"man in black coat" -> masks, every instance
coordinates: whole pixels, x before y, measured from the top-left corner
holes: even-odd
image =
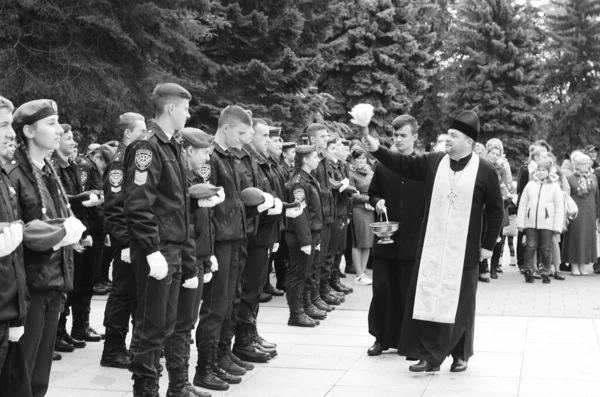
[[[381,163],[377,163],[374,170],[374,175],[368,190],[371,205],[382,215],[382,209],[387,208],[387,214],[390,221],[399,222],[399,230],[393,235],[394,244],[374,244],[372,250],[373,276],[373,295],[368,316],[369,333],[377,339],[368,351],[368,355],[375,356],[390,348],[397,348],[401,330],[409,285],[411,280],[425,207],[425,192],[423,183],[411,180],[392,171]],[[395,149],[401,154],[414,155],[414,145],[418,137],[417,133],[418,129],[417,121],[411,115],[401,115],[393,121]]]

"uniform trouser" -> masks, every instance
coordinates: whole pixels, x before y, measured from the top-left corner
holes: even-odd
[[[115,254],[115,251],[119,251],[121,250],[113,246],[107,246],[103,243],[101,263],[100,267],[101,271],[100,276],[100,281],[108,281],[109,279],[110,266]]]
[[[265,285],[270,283],[269,277],[268,277],[274,268],[275,272],[277,281],[276,286],[279,287],[286,285],[287,272],[289,271],[289,250],[288,245],[285,238],[285,233],[282,233],[279,242],[279,247],[277,252],[273,252],[270,257],[269,264],[266,281]]]
[[[329,276],[331,269],[331,263],[327,264],[326,262],[329,247],[329,243],[331,235],[331,224],[324,224],[320,236],[320,249],[316,250],[313,261],[314,273],[314,279],[317,284],[319,283],[321,279]],[[310,278],[310,272],[309,275]]]
[[[236,283],[238,276],[240,263],[245,250],[245,240],[223,242],[217,241],[214,244],[214,253],[219,265],[219,270],[213,273],[213,277],[210,283],[204,286],[203,295],[203,302],[200,309],[200,318],[198,326],[196,330],[196,343],[200,362],[207,354],[216,347],[220,339],[222,326],[225,320],[231,312]]]
[[[333,255],[333,259],[331,271],[331,278],[334,279],[339,278],[339,275],[341,272],[340,266],[342,257],[343,257],[346,250],[347,245],[348,223],[346,219],[342,218],[335,223],[336,244],[335,251]]]
[[[160,251],[168,264],[168,274],[161,281],[149,276],[149,266],[145,255],[139,245],[134,242],[131,246],[131,257],[136,279],[138,305],[135,314],[135,321],[130,350],[133,356],[129,369],[133,374],[133,379],[138,379],[142,377],[158,378],[161,352],[165,341],[173,333],[176,321],[178,301],[181,283],[182,244],[160,243]]]
[[[3,367],[7,357],[9,344],[9,322],[1,322],[0,325],[0,371]],[[0,391],[1,393],[1,388]]]
[[[198,318],[199,308],[201,302],[203,289],[203,267],[200,265],[198,288],[192,289],[181,287],[177,309],[177,318],[174,332],[165,340],[165,350],[166,366],[168,371],[174,371],[182,369],[188,364],[190,353],[191,332],[193,329]]]
[[[86,262],[86,251],[91,249],[91,247],[82,253],[74,252],[74,287],[73,291],[69,292],[67,298],[66,302],[60,315],[57,332],[57,337],[64,337],[67,333],[66,326],[67,318],[71,313],[70,308],[73,312],[73,329],[75,330],[84,328],[85,324],[85,313],[90,313],[91,301],[93,295],[94,277],[94,269],[90,262]]]
[[[238,260],[233,263],[232,261],[233,266],[230,268],[229,291],[233,291],[233,294],[229,297],[227,313],[222,325],[218,345],[223,348],[226,346],[230,346],[234,336],[238,322],[237,315],[238,308],[241,302],[242,292],[242,284],[244,276],[244,271],[247,260],[247,240],[243,247]]]
[[[286,232],[286,241],[287,239],[290,255],[290,266],[286,293],[291,306],[294,302],[289,298],[293,296],[301,297],[304,290],[304,286],[308,278],[310,270],[314,261],[315,249],[319,235],[315,234],[312,235],[311,252],[308,256],[303,252],[295,234]]]
[[[102,254],[104,246],[104,238],[103,234],[90,234],[93,241],[93,245],[85,250],[82,255],[83,257],[83,262],[93,272],[93,283],[100,281],[102,272]]]
[[[40,397],[46,394],[48,387],[58,320],[64,301],[63,293],[56,291],[49,291],[45,292],[30,292],[30,305],[26,319],[25,332],[18,344],[22,350],[24,359],[27,364],[28,374],[30,380],[32,395],[35,397]]]
[[[346,243],[344,254],[343,253],[345,260],[345,267],[346,269],[351,268],[353,268],[352,249],[353,245],[353,241],[352,230],[350,224],[349,224],[347,228]]]
[[[136,288],[135,275],[132,264],[121,261],[121,256],[122,248],[113,249],[114,254],[113,263],[111,291],[106,303],[103,324],[106,330],[106,340],[104,344],[104,352],[108,353],[120,350],[129,330],[129,320],[134,316],[136,305]]]
[[[0,323],[0,366],[1,370],[0,377],[0,397],[10,397],[14,396],[23,397],[29,397],[32,395],[30,382],[27,365],[24,358],[22,347],[17,343],[9,343],[9,322]]]
[[[242,325],[255,324],[255,313],[257,312],[261,293],[265,284],[270,247],[268,246],[253,246],[249,243],[247,251],[247,256],[241,284],[241,298],[239,304],[236,309],[236,315],[231,317],[237,320],[236,326]]]

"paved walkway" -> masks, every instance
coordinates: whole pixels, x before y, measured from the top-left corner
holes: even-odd
[[[440,372],[433,374],[412,374],[408,370],[409,363],[393,351],[375,358],[366,356],[366,351],[373,341],[367,330],[367,314],[371,293],[370,287],[357,286],[346,302],[314,330],[286,326],[288,312],[283,298],[277,298],[261,307],[259,322],[260,333],[267,339],[278,343],[279,355],[268,364],[260,365],[244,377],[241,385],[233,385],[228,392],[213,392],[213,396],[252,397],[323,397],[399,397],[471,397],[488,396],[497,397],[600,396],[600,276],[572,277],[546,285],[538,281],[532,285],[525,283],[514,267],[505,266],[505,273],[489,284],[479,284],[475,347],[475,354],[466,373],[454,374],[449,372],[450,359],[444,363]],[[54,364],[48,397],[131,397],[132,382],[128,371],[99,367],[102,343],[95,343],[73,353],[63,354],[63,360]],[[101,330],[105,297],[96,297],[93,302],[92,325]],[[165,376],[161,380],[161,395],[166,394],[167,380]],[[196,359],[194,350],[191,363]]]

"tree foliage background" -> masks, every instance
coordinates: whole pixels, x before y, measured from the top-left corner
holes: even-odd
[[[482,121],[481,141],[497,136],[507,145],[509,158],[520,161],[526,156],[530,141],[546,137],[562,154],[598,140],[600,113],[595,109],[600,97],[600,0],[146,0],[60,0],[4,0],[0,6],[0,94],[18,104],[37,98],[52,98],[58,102],[61,119],[81,131],[83,144],[117,138],[112,127],[118,115],[129,110],[152,116],[148,96],[156,83],[173,80],[193,92],[192,118],[188,124],[214,133],[219,111],[233,102],[251,109],[254,114],[280,126],[286,139],[297,140],[307,123],[320,121],[349,138],[356,132],[349,122],[348,109],[360,102],[372,103],[376,109],[373,126],[381,136],[391,135],[390,122],[399,114],[410,113],[420,121],[420,138],[427,143],[445,130],[453,115],[463,109],[476,109]]]

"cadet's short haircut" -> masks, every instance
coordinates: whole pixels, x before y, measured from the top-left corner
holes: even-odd
[[[252,126],[252,120],[250,114],[246,110],[241,107],[237,105],[230,105],[223,109],[219,117],[218,124],[218,129],[225,125],[233,126],[237,122]]]
[[[166,104],[171,103],[177,102],[181,100],[185,100],[190,101],[192,97],[188,90],[177,84],[173,83],[164,83],[162,84],[158,84],[154,89],[152,93],[151,99],[154,105],[155,113],[159,115],[162,113]]]
[[[418,125],[417,121],[414,117],[407,114],[396,117],[393,121],[392,126],[393,130],[396,131],[406,126],[406,125],[410,125],[411,127],[412,133],[413,135],[417,133],[418,129]]]
[[[115,126],[115,133],[118,135],[122,135],[127,129],[132,130],[135,126],[135,122],[140,121],[145,122],[145,118],[140,114],[132,112],[128,112],[119,116]]]
[[[262,119],[258,118],[252,118],[252,127],[254,128],[259,125],[263,125],[266,127],[268,127],[268,125],[266,121]]]
[[[323,125],[319,123],[312,123],[314,124],[310,124],[307,129],[306,132],[310,140],[310,137],[314,137],[318,131],[325,130],[327,130],[327,128]]]
[[[12,102],[6,98],[2,96],[0,96],[0,109],[8,109],[11,114],[14,110],[14,106]]]

